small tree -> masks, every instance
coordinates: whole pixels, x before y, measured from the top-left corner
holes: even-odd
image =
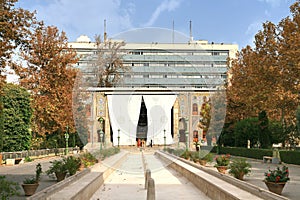
[[[2,151],[18,151],[25,150],[30,148],[31,134],[30,130],[31,122],[32,115],[33,111],[30,104],[30,94],[23,88],[17,85],[11,84],[6,84],[2,91],[3,91],[3,96],[0,97],[0,100],[3,104],[3,118],[5,119],[3,123],[3,131],[2,142],[3,146]]]

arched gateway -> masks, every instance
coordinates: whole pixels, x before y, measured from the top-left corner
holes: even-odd
[[[169,89],[157,88],[143,88],[139,90],[135,89],[131,91],[126,88],[89,88],[92,99],[92,105],[90,133],[89,143],[96,144],[99,142],[99,130],[101,126],[99,122],[99,118],[104,119],[104,127],[105,133],[102,141],[107,146],[137,146],[138,140],[143,141],[148,146],[151,140],[154,145],[164,145],[165,141],[167,145],[169,145],[180,142],[186,143],[186,131],[195,129],[199,131],[199,139],[203,139],[201,130],[198,130],[197,125],[199,121],[199,115],[200,111],[195,111],[195,104],[201,105],[203,96],[210,96],[209,91],[202,89],[195,90],[194,88],[191,90],[178,88],[171,91]],[[184,119],[190,119],[184,127],[185,131],[180,129],[180,122]],[[193,146],[193,134],[188,139],[189,145]],[[180,137],[185,139],[180,141]]]

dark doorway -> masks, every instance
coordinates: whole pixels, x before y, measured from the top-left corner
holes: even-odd
[[[148,124],[147,115],[147,109],[143,98],[142,96],[140,112],[139,117],[137,128],[136,138],[138,142],[138,139],[146,141],[147,139]]]

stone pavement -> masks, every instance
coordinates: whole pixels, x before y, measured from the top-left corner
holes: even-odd
[[[24,192],[21,186],[22,183],[25,178],[29,178],[35,176],[36,165],[41,162],[43,172],[44,172],[48,169],[50,165],[50,161],[57,159],[60,159],[60,157],[50,157],[46,158],[46,157],[41,159],[37,159],[31,162],[26,163],[12,166],[0,166],[0,175],[5,175],[7,180],[10,180],[19,183],[20,187],[19,193],[21,195],[12,197],[9,199],[15,199],[17,200],[26,199]],[[55,180],[57,179],[50,177],[44,173],[41,175],[41,179],[39,187],[37,188],[37,192],[42,190],[58,182]]]
[[[102,187],[101,186],[91,199],[99,200],[116,199],[146,199],[146,191],[144,188],[144,171],[142,161],[142,157],[140,152],[132,152],[119,169],[109,176]],[[199,199],[208,199],[199,190],[178,173],[170,169],[153,155],[154,151],[144,151],[144,153],[148,168],[150,168],[155,181],[156,193],[157,199],[183,199],[194,199],[195,195]],[[13,166],[0,166],[0,175],[6,175],[7,179],[17,182],[21,184],[25,177],[30,177],[35,175],[35,167],[38,162],[42,164],[43,171],[47,170],[50,164],[49,161],[60,158],[58,157],[52,157],[50,158],[39,159],[31,162]],[[276,164],[264,163],[261,160],[247,159],[252,165],[252,171],[250,176],[246,176],[244,181],[267,190],[267,188],[263,182],[264,174],[269,168],[274,169],[278,166]],[[294,200],[300,199],[300,166],[287,164],[290,172],[290,180],[286,185],[281,196]],[[54,179],[44,174],[41,177],[40,187],[38,187],[38,192],[58,182]],[[20,189],[21,195],[9,199],[25,199],[24,193],[22,189]],[[211,162],[207,167],[216,170]]]
[[[104,183],[92,197],[91,200],[113,200],[126,199],[137,200],[146,199],[147,191],[144,187],[145,180],[144,175],[144,170],[142,161],[142,157],[141,153],[131,153],[124,162],[119,169],[118,169],[110,176],[107,179]],[[153,152],[144,156],[148,164],[148,167],[151,171],[151,177],[155,180],[156,200],[175,199],[186,199],[193,200],[204,199],[209,199],[192,184],[178,173],[172,170],[166,168],[163,163],[154,156]]]
[[[245,176],[245,181],[251,184],[255,185],[264,189],[268,190],[264,182],[263,183],[264,176],[264,172],[268,171],[268,169],[274,170],[278,165],[281,168],[283,164],[277,165],[278,164],[263,163],[263,160],[247,159],[250,163],[252,166],[252,171],[250,175],[251,176]],[[282,193],[282,196],[286,197],[293,200],[299,200],[300,198],[300,166],[298,165],[284,164],[289,167],[290,176],[290,180],[285,186]]]

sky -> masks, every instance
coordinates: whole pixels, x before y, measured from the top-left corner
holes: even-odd
[[[103,36],[104,28],[104,20],[106,20],[106,31],[109,38],[113,38],[123,32],[150,27],[152,27],[172,30],[174,21],[174,30],[180,32],[188,37],[190,33],[189,28],[190,21],[192,21],[192,35],[195,40],[208,40],[209,42],[238,44],[240,49],[248,45],[253,46],[254,35],[262,28],[262,22],[270,21],[276,24],[284,18],[290,15],[289,6],[293,4],[296,0],[19,0],[15,7],[20,7],[31,11],[36,10],[38,19],[44,21],[46,25],[53,25],[57,27],[62,31],[66,32],[69,42],[73,42],[81,35],[87,35],[94,42],[94,36],[99,34]],[[147,38],[153,37],[155,32],[146,36]]]

